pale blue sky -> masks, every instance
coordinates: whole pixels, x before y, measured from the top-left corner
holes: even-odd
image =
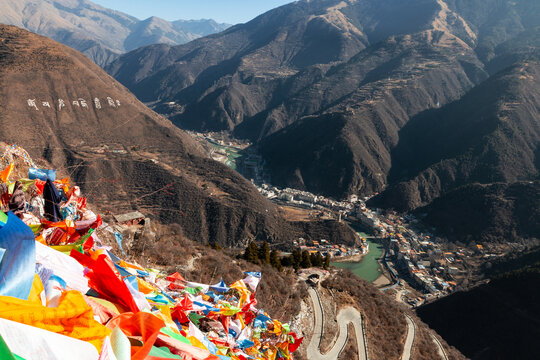
[[[233,24],[246,22],[267,11],[287,3],[293,2],[291,0],[91,0],[102,6],[123,12],[141,19],[145,19],[151,16],[156,16],[170,21],[181,19],[195,19],[210,18],[219,22],[223,22]]]

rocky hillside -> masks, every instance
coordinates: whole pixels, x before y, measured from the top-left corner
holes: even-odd
[[[159,101],[157,109],[166,114],[181,128],[200,130],[226,130],[238,137],[251,139],[261,148],[276,184],[295,187],[338,197],[357,192],[368,194],[379,192],[392,182],[388,178],[394,167],[392,152],[401,140],[401,129],[414,117],[427,110],[441,107],[457,100],[492,74],[515,61],[533,57],[537,52],[537,34],[540,5],[534,0],[496,1],[416,0],[412,2],[361,0],[317,0],[296,2],[268,12],[246,24],[235,26],[220,34],[209,36],[181,46],[152,46],[125,54],[106,69],[144,101]]]
[[[250,239],[286,242],[305,226],[287,222],[280,216],[277,208],[259,194],[255,187],[233,170],[210,159],[189,136],[139,102],[131,93],[83,55],[53,41],[14,27],[0,26],[0,120],[3,124],[0,130],[0,139],[7,143],[15,143],[25,148],[33,158],[51,164],[63,175],[69,175],[79,184],[92,203],[101,205],[100,212],[112,211],[116,214],[136,209],[165,223],[179,223],[186,238],[204,243],[216,242],[224,246],[245,246]],[[316,224],[317,233],[324,238],[354,242],[354,233],[342,224],[327,226]]]
[[[1,0],[0,23],[17,26],[48,37],[71,47],[83,53],[99,65],[104,65],[110,62],[120,54],[148,44],[162,43],[174,45],[186,43],[200,37],[227,29],[228,24],[219,24],[212,20],[198,20],[169,22],[159,18],[151,17],[143,21],[123,13],[105,8],[86,0]]]
[[[306,350],[315,331],[313,305],[308,294],[305,281],[288,267],[280,272],[268,265],[256,265],[234,257],[227,251],[217,251],[209,247],[183,239],[173,226],[158,226],[154,228],[156,235],[155,240],[144,245],[136,243],[126,250],[130,256],[143,264],[155,266],[169,273],[178,271],[184,276],[205,283],[212,283],[221,278],[228,283],[241,276],[246,269],[262,272],[262,278],[257,293],[258,305],[283,322],[291,322],[291,328],[304,338],[302,345],[294,355],[296,360],[309,360]],[[348,271],[331,269],[329,274],[318,289],[324,311],[324,327],[320,348],[322,352],[331,348],[338,334],[336,311],[346,306],[354,306],[363,316],[369,355],[373,359],[400,360],[403,352],[407,328],[405,315],[412,316],[416,325],[416,335],[412,349],[413,359],[426,360],[438,359],[438,350],[433,340],[433,335],[439,339],[448,358],[454,360],[464,360],[463,355],[453,347],[449,345],[409,310],[371,284]],[[345,360],[357,358],[358,348],[352,334],[338,359]],[[322,270],[306,269],[307,274],[312,271],[322,273]]]
[[[425,221],[436,228],[439,233],[445,234],[451,239],[465,243],[472,240],[482,242],[518,242],[522,239],[540,239],[540,181],[535,182],[499,183],[487,185],[477,184],[468,185],[451,191],[437,199],[427,207],[419,209],[418,212],[427,214]]]
[[[371,284],[359,278],[348,271],[340,270],[325,279],[318,290],[324,310],[324,328],[325,334],[321,344],[321,349],[329,349],[333,343],[333,337],[329,334],[337,334],[336,309],[341,309],[349,305],[358,309],[362,316],[369,359],[402,359],[405,341],[408,331],[406,316],[410,316],[415,325],[415,335],[411,352],[411,359],[426,360],[432,360],[442,358],[433,339],[435,335],[439,340],[447,359],[460,360],[465,358],[458,350],[450,346],[423,322],[402,304],[397,302],[390,296],[376,288]],[[348,344],[339,358],[345,360],[357,358],[357,347],[352,347],[354,336],[349,336]]]
[[[405,211],[425,205],[441,195],[459,186],[476,182],[485,184],[497,182],[511,183],[511,182],[537,179],[540,173],[539,153],[540,135],[540,64],[536,62],[528,62],[515,65],[495,75],[471,91],[461,99],[438,110],[427,111],[410,120],[400,132],[400,139],[392,154],[392,167],[389,177],[391,186],[377,199],[372,203]]]

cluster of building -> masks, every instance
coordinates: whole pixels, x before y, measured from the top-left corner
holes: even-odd
[[[367,242],[366,243],[364,238],[359,247],[348,247],[344,245],[330,244],[327,240],[323,239],[319,241],[307,241],[303,238],[299,238],[298,241],[294,241],[294,245],[300,248],[301,251],[307,251],[311,254],[316,254],[318,251],[323,257],[328,255],[332,258],[349,257],[358,255],[367,254],[369,250],[369,246]]]
[[[403,272],[408,275],[415,285],[426,293],[436,297],[452,292],[456,285],[454,276],[458,275],[461,270],[452,264],[460,260],[456,260],[451,253],[443,253],[437,244],[429,241],[419,241],[411,237],[407,238],[400,234],[396,236],[390,240],[390,254],[395,260],[396,266]]]
[[[355,210],[355,204],[359,202],[358,196],[353,195],[347,200],[341,201],[337,201],[305,191],[288,188],[282,189],[264,183],[257,187],[260,193],[271,200],[278,200],[290,205],[302,208],[321,210],[331,210],[340,214],[344,217],[351,215]]]
[[[431,240],[431,234],[418,234],[410,225],[417,222],[413,215],[407,215],[403,217],[384,215],[366,208],[362,205],[356,207],[356,217],[361,224],[388,241],[386,261],[387,268],[395,275],[406,280],[409,285],[421,291],[423,295],[411,300],[411,306],[419,305],[427,300],[444,296],[454,291],[465,274],[464,260],[475,254],[469,249],[459,248],[455,251],[444,251],[439,244]]]

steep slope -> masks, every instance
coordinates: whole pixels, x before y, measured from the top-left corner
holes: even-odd
[[[477,38],[475,50],[482,61],[486,63],[490,62],[502,54],[500,45],[510,41],[515,42],[519,42],[532,31],[536,31],[540,25],[538,19],[538,15],[540,11],[540,4],[534,0],[503,1],[495,0],[476,1],[458,0],[445,0],[451,10],[455,11],[461,15],[467,22],[472,30],[477,34]],[[511,64],[507,62],[506,66],[500,67],[496,66],[492,68],[492,73],[496,72]],[[512,51],[505,54],[512,54]]]
[[[348,271],[340,270],[333,273],[323,281],[318,289],[324,309],[324,337],[321,343],[321,348],[333,344],[333,339],[337,332],[336,312],[340,309],[351,305],[361,312],[369,359],[403,359],[404,344],[407,333],[406,316],[410,316],[414,322],[416,330],[411,353],[413,359],[432,360],[440,358],[435,344],[431,338],[438,335],[419,319],[407,308],[394,300],[395,298],[382,292],[371,284]],[[461,353],[441,340],[445,352],[449,359],[465,359]],[[339,359],[357,359],[358,349],[345,347]],[[354,343],[355,337],[350,335],[348,344]]]
[[[144,101],[159,101],[156,110],[168,115],[179,127],[198,130],[228,131],[239,138],[249,138],[261,146],[276,184],[293,186],[339,197],[354,192],[369,194],[381,191],[386,185],[391,165],[391,151],[398,143],[400,129],[413,117],[425,110],[440,107],[459,98],[494,72],[518,60],[528,59],[536,54],[539,5],[535,0],[499,1],[416,0],[411,2],[361,0],[355,1],[316,0],[295,2],[264,14],[246,24],[235,26],[220,34],[207,37],[182,46],[152,46],[124,55],[106,69]],[[323,128],[329,133],[321,134]]]
[[[490,73],[495,73],[498,71],[510,66],[515,63],[522,62],[532,59],[540,59],[540,25],[539,27],[524,31],[511,39],[502,43],[495,48],[495,57],[490,60],[487,64],[487,68]]]
[[[294,113],[300,120],[261,140],[261,147],[276,182],[332,195],[338,197],[351,192],[374,193],[383,188],[392,164],[390,151],[399,142],[399,130],[413,116],[426,109],[458,98],[479,79],[483,78],[482,65],[476,60],[471,50],[454,39],[453,46],[444,46],[444,36],[432,42],[430,31],[412,36],[397,36],[377,44],[362,52],[344,64],[330,71],[317,82],[285,100],[283,104],[271,111],[263,125],[267,126],[288,121],[284,115]],[[456,47],[464,50],[455,57],[452,53]],[[300,117],[305,113],[321,108],[310,116]]]
[[[419,209],[418,212],[427,214],[425,222],[436,227],[438,233],[446,234],[451,240],[458,240],[463,243],[470,241],[489,242],[517,242],[521,239],[540,239],[540,181],[535,182],[501,183],[486,185],[477,184],[469,185],[451,191],[432,202],[428,207]]]
[[[539,161],[540,125],[538,121],[540,114],[540,64],[535,61],[516,65],[494,76],[470,92],[460,100],[437,110],[428,111],[419,115],[413,119],[401,130],[399,143],[393,151],[392,168],[389,176],[390,188],[373,201],[373,205],[381,205],[403,211],[410,210],[429,203],[442,194],[459,186],[471,183],[513,182],[521,180],[535,180],[539,175]]]
[[[540,349],[537,339],[540,334],[538,325],[540,321],[540,294],[538,290],[540,283],[540,267],[538,251],[532,264],[522,263],[523,269],[496,276],[490,283],[480,286],[469,291],[456,293],[418,309],[417,312],[421,319],[438,332],[450,344],[457,347],[462,353],[473,360],[490,359],[523,359],[534,358]]]
[[[229,26],[225,24],[218,24],[211,20],[203,20],[191,22],[178,21],[173,23],[154,17],[141,21],[133,17],[114,10],[107,9],[86,0],[1,0],[0,5],[2,12],[0,16],[0,23],[17,26],[51,38],[82,52],[99,65],[104,65],[109,63],[121,53],[146,45],[160,42],[174,45],[186,43],[196,38],[223,30]]]
[[[251,239],[286,242],[297,234],[297,225],[284,222],[275,206],[260,195],[256,189],[236,172],[207,158],[192,139],[169,122],[144,106],[127,90],[80,53],[47,39],[14,27],[0,26],[0,119],[2,123],[0,138],[5,142],[18,144],[26,148],[35,159],[41,159],[51,164],[63,174],[71,176],[80,184],[92,203],[99,203],[103,210],[118,212],[138,209],[166,223],[179,223],[186,237],[203,243],[217,242],[224,246],[242,246]],[[341,236],[354,242],[354,234],[339,223],[340,232],[329,227],[324,234],[335,240]]]

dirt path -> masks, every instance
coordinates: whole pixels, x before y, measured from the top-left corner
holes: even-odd
[[[361,315],[354,307],[347,307],[341,310],[337,316],[337,321],[339,325],[339,336],[332,349],[324,355],[320,353],[319,348],[323,330],[323,309],[317,291],[310,287],[308,291],[312,300],[315,317],[315,323],[313,335],[307,349],[307,357],[311,360],[336,360],[345,347],[349,338],[348,325],[351,322],[355,328],[355,333],[359,351],[358,360],[368,360],[367,349],[364,339],[364,332]]]

